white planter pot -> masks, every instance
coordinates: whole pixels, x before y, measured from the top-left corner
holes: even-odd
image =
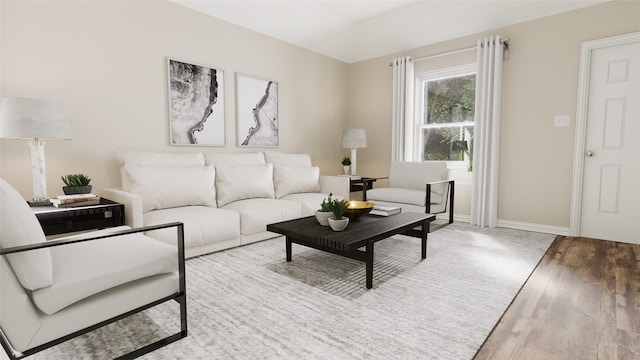
[[[323,212],[319,210],[318,209],[315,213],[315,216],[319,224],[323,226],[329,226],[328,219],[332,216],[332,212]]]
[[[337,220],[332,217],[328,218],[329,226],[335,231],[340,231],[344,230],[347,226],[349,222],[349,218],[345,217],[342,218]]]
[[[350,166],[347,166],[343,165],[343,169],[344,175],[349,175],[350,171]]]

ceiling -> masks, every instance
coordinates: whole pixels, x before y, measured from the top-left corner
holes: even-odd
[[[210,15],[223,20],[345,62],[351,63],[443,41],[601,3],[608,0],[553,0],[505,0],[497,1],[475,0],[347,0],[340,1],[314,0],[252,0],[169,0],[175,3]],[[495,34],[506,36],[510,34]]]

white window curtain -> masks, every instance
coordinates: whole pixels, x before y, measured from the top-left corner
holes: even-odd
[[[413,161],[413,137],[414,126],[413,122],[414,104],[414,65],[411,57],[406,56],[397,58],[393,60],[393,92],[392,115],[392,161]]]
[[[496,227],[497,221],[500,126],[501,96],[502,84],[502,66],[504,51],[500,36],[478,40],[477,51],[477,60],[478,70],[476,78],[475,127],[473,165],[473,179],[470,218],[470,224],[482,227]]]

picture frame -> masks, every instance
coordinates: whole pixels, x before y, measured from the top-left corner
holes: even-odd
[[[236,73],[236,92],[237,120],[237,147],[279,147],[279,141],[278,87],[278,82],[240,73]]]
[[[224,70],[204,65],[168,57],[167,61],[168,75],[168,89],[170,145],[183,146],[225,146],[226,142],[225,121],[225,99]]]

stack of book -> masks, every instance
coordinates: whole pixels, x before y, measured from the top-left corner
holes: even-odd
[[[373,209],[371,210],[370,214],[384,216],[388,216],[400,213],[401,211],[401,207],[385,206],[375,205]]]
[[[76,194],[72,195],[64,195],[58,196],[54,199],[50,199],[51,203],[56,207],[61,208],[71,207],[84,206],[96,205],[100,204],[100,197],[93,194]]]

